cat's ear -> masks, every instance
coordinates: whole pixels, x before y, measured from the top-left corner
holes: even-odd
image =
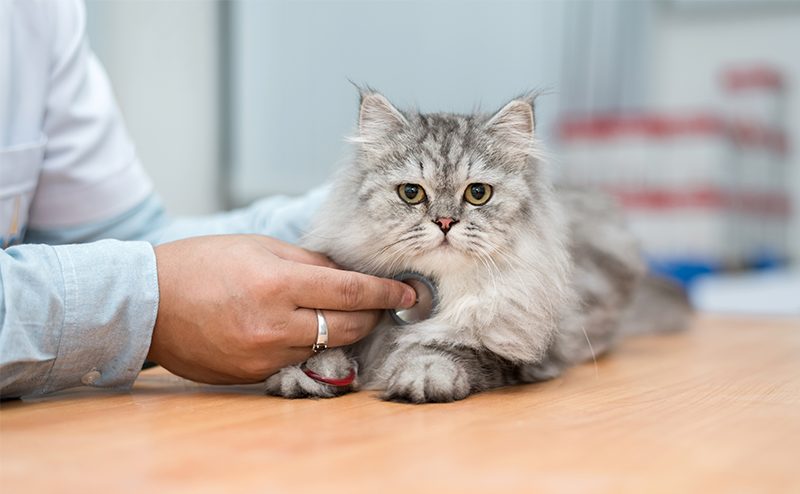
[[[533,97],[524,97],[515,99],[508,103],[490,118],[486,124],[486,128],[490,133],[515,145],[522,147],[530,146],[533,140],[535,126]]]
[[[357,140],[362,143],[380,142],[408,125],[408,122],[401,112],[394,107],[382,94],[372,91],[361,91],[359,119],[359,135]]]

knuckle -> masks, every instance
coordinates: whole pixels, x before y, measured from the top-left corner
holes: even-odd
[[[274,266],[272,272],[267,273],[253,270],[249,279],[248,293],[255,295],[260,299],[264,299],[273,300],[281,296],[283,285],[279,280],[286,279],[286,274],[281,264]]]
[[[362,336],[363,325],[358,317],[345,317],[343,325],[341,329],[342,333],[341,336],[344,344],[350,344],[359,340]]]
[[[248,325],[248,329],[244,331],[241,337],[241,343],[245,351],[254,355],[260,355],[270,350],[286,344],[289,330],[288,326],[288,322],[283,319],[277,319],[264,324],[252,325]]]
[[[321,253],[315,252],[314,253],[318,255],[321,263],[324,266],[333,269],[338,269],[339,267],[335,262],[325,255]]]
[[[335,264],[325,255],[323,253],[311,250],[304,250],[305,255],[307,256],[310,262],[317,265],[330,268],[335,268]]]
[[[290,335],[290,325],[288,320],[280,319],[273,322],[265,329],[259,332],[257,339],[257,343],[263,351],[265,347],[269,348],[279,346],[288,346],[288,342]]]
[[[364,289],[357,276],[353,274],[346,274],[341,285],[341,290],[343,309],[348,310],[352,310],[360,308],[364,301]]]
[[[345,344],[351,344],[356,342],[365,337],[380,319],[380,314],[376,311],[367,311],[349,316],[343,326],[342,338]]]
[[[394,303],[394,302],[402,297],[402,294],[399,294],[399,290],[395,289],[394,285],[386,283],[382,283],[381,288],[381,300],[385,307],[389,307],[393,305],[398,305]]]
[[[249,359],[241,364],[239,368],[242,374],[242,377],[250,380],[255,381],[263,379],[270,374],[271,369],[267,362],[264,362],[259,359]]]

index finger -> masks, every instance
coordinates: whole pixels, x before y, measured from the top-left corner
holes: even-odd
[[[297,307],[350,311],[378,309],[409,308],[416,303],[416,292],[408,285],[398,281],[377,277],[356,272],[302,264],[294,264],[291,269],[293,281],[290,285],[290,297]]]

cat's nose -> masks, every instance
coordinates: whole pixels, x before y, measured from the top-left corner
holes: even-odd
[[[440,217],[433,221],[440,227],[440,228],[445,235],[447,234],[450,228],[459,221],[449,217]]]

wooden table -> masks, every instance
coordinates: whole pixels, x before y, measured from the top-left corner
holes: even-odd
[[[629,339],[610,357],[574,369],[553,382],[490,391],[453,404],[417,406],[383,402],[367,392],[330,400],[286,400],[262,396],[257,387],[218,387],[192,384],[158,369],[144,371],[130,394],[79,388],[35,400],[4,402],[0,408],[0,490],[5,494],[35,492],[312,492],[427,492],[573,492],[586,493],[785,492],[800,493],[800,321],[749,320],[700,317],[688,333]]]

